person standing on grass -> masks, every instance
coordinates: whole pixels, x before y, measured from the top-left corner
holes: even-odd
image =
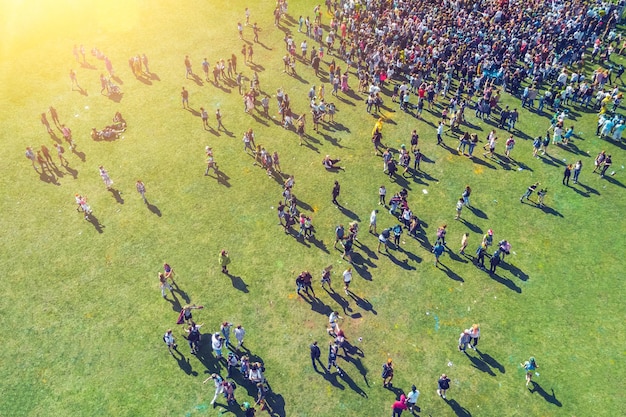
[[[460,335],[458,342],[458,350],[461,352],[466,353],[467,346],[469,345],[471,339],[470,334],[468,329],[465,329]]]
[[[225,250],[221,250],[219,255],[218,262],[221,267],[221,272],[227,274],[228,274],[228,266],[231,262],[231,260],[229,256],[229,253]]]
[[[71,69],[69,73],[69,75],[71,82],[71,87],[72,91],[74,88],[74,84],[80,90],[82,90],[77,80],[76,72],[72,69]]]
[[[341,242],[344,250],[344,252],[340,258],[345,259],[349,262],[347,263],[352,263],[352,255],[354,240],[354,235],[349,235],[348,238]]]
[[[532,194],[536,189],[540,183],[538,182],[537,182],[528,187],[528,188],[524,195],[520,198],[520,202],[523,202],[524,199],[529,200]]]
[[[490,274],[495,274],[496,272],[497,267],[501,261],[501,253],[499,249],[494,252],[494,253],[490,259]]]
[[[381,244],[383,244],[386,251],[388,252],[388,240],[390,236],[391,233],[389,228],[385,228],[381,233],[378,238],[379,242],[377,248],[377,252],[380,253],[380,248]]]
[[[386,200],[385,202],[386,196],[386,189],[384,185],[381,185],[379,189],[379,203],[377,204],[381,205],[386,206]]]
[[[318,370],[316,362],[320,362],[321,352],[317,341],[314,341],[310,346],[310,355],[313,367],[317,372]]]
[[[477,248],[476,255],[476,266],[480,268],[481,270],[485,270],[484,262],[485,256],[487,252],[487,247],[485,243],[484,242]]]
[[[471,189],[469,185],[466,185],[466,186],[463,192],[462,191],[462,196],[463,204],[469,208],[470,206],[470,198],[472,190]]]
[[[203,325],[198,325],[192,321],[189,327],[184,331],[188,333],[187,339],[190,349],[190,354],[197,355],[199,352],[199,344],[201,337],[200,333],[200,329]]]
[[[468,244],[469,233],[464,233],[464,234],[461,241],[461,247],[459,253],[462,255],[466,254],[465,253],[465,249],[467,248]]]
[[[415,385],[412,385],[411,390],[407,395],[406,402],[408,409],[411,413],[414,413],[414,409],[416,408],[416,404],[418,400],[420,393],[417,389]]]
[[[207,157],[206,162],[207,166],[205,172],[205,176],[208,176],[209,170],[212,169],[217,176],[218,171],[216,162],[214,161],[213,152],[211,148],[207,146],[205,149]]]
[[[578,179],[583,165],[581,160],[578,160],[575,164],[573,170],[573,180],[574,184],[577,184],[578,183]]]
[[[182,87],[181,93],[181,99],[183,108],[189,108],[189,94],[188,90],[185,89],[185,87]]]
[[[507,158],[511,159],[510,157],[510,153],[513,149],[515,145],[515,140],[512,134],[510,136],[505,143],[505,154]]]
[[[349,287],[352,280],[352,269],[353,268],[349,267],[343,272],[344,290],[347,295],[350,292]]]
[[[392,417],[401,417],[402,411],[409,409],[406,403],[407,400],[405,395],[401,393],[400,399],[395,401],[392,406],[393,414],[392,412]]]
[[[163,341],[164,341],[168,349],[169,353],[173,356],[173,354],[172,350],[178,352],[177,348],[177,344],[175,343],[175,339],[172,332],[172,329],[168,329],[164,335],[163,337]]]
[[[186,55],[185,58],[184,63],[186,71],[186,78],[189,78],[190,74],[191,76],[195,75],[193,74],[191,62],[188,55]]]
[[[225,341],[225,346],[231,345],[230,344],[230,332],[233,325],[232,323],[225,321],[220,326],[220,331]]]
[[[386,364],[385,362],[382,366],[382,371],[381,376],[383,380],[383,387],[391,386],[394,375],[393,363],[391,358],[388,358]]]
[[[456,205],[456,213],[455,220],[457,220],[461,219],[461,214],[464,204],[464,200],[462,196],[457,202]]]
[[[200,115],[202,120],[203,126],[203,127],[206,131],[209,127],[208,122],[208,112],[202,107],[200,107]]]
[[[345,230],[343,225],[341,224],[335,228],[335,238],[334,249],[336,249],[336,245],[338,242],[342,242],[345,237]]]
[[[211,340],[212,338],[212,348],[218,360],[222,358],[222,349],[224,345],[224,339],[222,335],[218,332],[217,332],[212,335]]]
[[[469,347],[476,351],[476,347],[479,341],[480,337],[480,329],[478,324],[473,324],[471,328],[469,330],[470,340]]]
[[[441,120],[437,128],[437,145],[439,145],[443,144],[443,140],[442,136],[444,132],[445,125],[444,120]]]
[[[340,330],[338,323],[338,321],[343,317],[340,317],[338,311],[334,311],[329,314],[329,326],[330,326],[327,330],[328,334],[334,337],[335,337]]]
[[[538,153],[542,145],[542,138],[539,136],[535,138],[533,142],[533,157],[538,158],[539,158]]]
[[[526,387],[530,386],[529,385],[532,381],[533,374],[536,369],[538,369],[538,366],[534,357],[530,357],[529,360],[525,361],[524,363],[520,363],[520,367],[521,365],[526,371]]]
[[[27,159],[31,160],[32,165],[35,170],[37,171],[36,158],[35,152],[33,151],[32,147],[26,147],[26,150],[25,155]]]
[[[438,380],[437,384],[438,384],[437,394],[444,399],[446,399],[446,393],[450,386],[450,380],[447,376],[446,374],[442,374]]]
[[[334,186],[332,190],[332,203],[336,205],[336,206],[340,206],[340,204],[336,200],[340,193],[340,184],[337,182],[339,181],[334,181]]]
[[[374,210],[371,212],[370,219],[369,232],[374,234],[375,235],[377,234],[376,229],[377,220],[377,216],[378,210]]]
[[[569,164],[565,166],[563,179],[562,180],[562,184],[565,185],[569,186],[569,182],[572,170],[572,166],[573,165]]]
[[[145,185],[141,180],[137,180],[136,185],[136,189],[137,191],[141,196],[145,204],[146,203],[147,205],[148,202],[145,195],[146,190]]]
[[[237,344],[237,350],[238,350],[243,346],[245,334],[246,333],[244,328],[240,324],[235,327],[234,333],[238,343]]]
[[[159,272],[158,275],[162,296],[164,298],[166,298],[166,289],[172,292],[172,288],[170,284],[168,283],[167,279],[163,273]]]
[[[309,289],[312,293],[314,298],[316,298],[316,296],[314,290],[312,286],[312,276],[309,271],[305,270],[299,275],[300,280],[301,278],[302,285],[306,293],[310,296],[309,291]]]
[[[394,244],[397,250],[398,249],[400,248],[400,242],[401,236],[403,232],[402,226],[400,224],[396,224],[392,229],[394,241]]]

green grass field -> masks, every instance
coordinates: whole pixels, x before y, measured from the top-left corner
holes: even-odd
[[[271,95],[281,86],[290,95],[295,113],[308,112],[307,90],[320,82],[311,69],[298,62],[299,79],[282,73],[283,31],[272,26],[273,1],[218,3],[158,1],[50,1],[2,2],[1,121],[5,156],[1,175],[0,266],[4,272],[0,324],[6,334],[0,368],[0,416],[208,416],[226,414],[224,407],[211,408],[212,384],[201,385],[209,374],[226,369],[215,360],[207,337],[197,358],[189,354],[181,326],[174,326],[181,303],[191,302],[206,306],[193,314],[206,333],[218,330],[221,321],[240,323],[247,329],[246,344],[253,357],[263,361],[272,390],[267,402],[278,416],[389,416],[396,392],[382,388],[381,366],[390,356],[395,364],[394,388],[408,390],[413,383],[422,392],[418,403],[422,416],[615,416],[623,413],[625,287],[623,281],[625,187],[624,146],[595,137],[595,114],[573,107],[577,137],[569,148],[549,147],[551,158],[533,159],[531,139],[549,128],[549,117],[522,110],[514,156],[518,164],[499,164],[481,157],[479,164],[456,154],[456,136],[445,136],[448,149],[435,146],[437,114],[424,111],[425,121],[403,113],[386,97],[384,143],[397,150],[415,128],[420,133],[424,175],[392,182],[382,172],[382,159],[373,155],[369,134],[376,119],[366,113],[362,95],[337,98],[336,124],[323,124],[319,135],[307,124],[308,146],[298,146],[297,135],[269,119],[245,114],[236,86],[185,80],[183,58],[188,54],[198,75],[204,56],[211,64],[234,53],[246,78],[258,71],[261,89]],[[298,241],[278,227],[275,207],[281,196],[281,180],[272,180],[243,152],[242,133],[250,126],[265,149],[279,151],[283,173],[295,175],[294,192],[315,224],[315,241]],[[411,208],[425,223],[426,242],[403,236],[402,250],[376,254],[377,238],[366,231],[370,212],[377,207],[377,189],[383,183],[392,194],[406,187]],[[66,152],[69,168],[57,165],[53,181],[35,172],[24,155],[25,146],[53,145],[38,116],[52,105],[73,132],[78,152]],[[362,351],[350,361],[339,359],[348,377],[317,374],[310,365],[308,345],[318,339],[324,363],[330,338],[326,333],[328,311],[340,310],[348,340]],[[469,259],[456,255],[462,234],[469,231],[471,254],[490,227],[496,240],[509,239],[513,252],[494,278],[474,267]],[[333,246],[335,225],[357,219],[362,223],[352,287],[358,301],[341,292],[341,273],[347,266]],[[124,96],[117,102],[99,93],[103,62],[86,53],[93,70],[75,63],[71,47],[83,43],[88,52],[95,45],[111,58]],[[247,6],[262,29],[251,67],[243,65],[236,27]],[[181,108],[179,92],[183,86],[189,90],[192,109],[207,108],[213,128],[215,108],[221,108],[228,133],[204,131],[200,118]],[[118,109],[130,125],[120,140],[92,142],[89,131],[109,124]],[[174,267],[180,289],[175,303],[162,300],[156,275],[165,260]],[[304,268],[313,272],[318,301],[311,304],[295,294],[294,278]],[[438,224],[448,223],[448,247],[442,269],[435,268],[430,250]],[[480,352],[458,353],[458,334],[473,323],[481,323]],[[545,210],[517,201],[529,185],[538,181],[549,188]],[[303,38],[294,23],[299,15],[311,15],[315,2],[292,4],[283,28],[292,32],[298,46]],[[613,154],[615,176],[602,179],[591,173],[595,156],[602,148]],[[149,56],[152,79],[141,81],[133,76],[126,61],[140,52]],[[525,388],[521,362],[535,355],[540,368],[534,393]],[[75,211],[74,193],[86,195],[101,225],[100,230]],[[561,185],[563,165],[580,159],[584,165],[579,185]],[[456,201],[466,184],[471,184],[473,211],[463,210],[463,222],[453,220]],[[204,146],[213,146],[222,180],[204,176]],[[170,357],[161,337],[172,326],[185,360]],[[105,165],[121,194],[117,201],[103,186],[97,166]],[[453,381],[446,403],[435,394],[437,377],[445,371]],[[319,271],[332,263],[335,294],[319,287]],[[225,247],[232,254],[231,277],[220,273],[216,255]],[[330,174],[320,164],[325,154],[340,158],[345,171]],[[256,390],[237,380],[236,400],[253,402]],[[474,118],[473,109],[465,114],[483,142],[491,126]],[[333,181],[341,182],[341,211],[329,202]],[[139,177],[145,182],[151,207],[144,205],[133,185]],[[74,67],[85,94],[70,90],[69,69]],[[381,209],[378,230],[397,222]],[[504,93],[503,103],[520,108],[520,101]],[[245,41],[252,41],[252,29],[245,28]],[[505,131],[496,152],[503,154]],[[350,86],[356,91],[356,77],[351,73]],[[270,113],[279,117],[272,97]]]

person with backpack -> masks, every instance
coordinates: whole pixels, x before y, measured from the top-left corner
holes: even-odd
[[[499,264],[501,260],[501,253],[499,249],[494,252],[494,253],[490,259],[490,274],[495,274],[497,267]]]
[[[316,362],[320,362],[321,365],[321,363],[320,359],[321,355],[321,351],[316,340],[309,346],[310,348],[310,355],[313,367],[317,372],[318,370],[316,363]]]
[[[172,351],[173,350],[178,352],[177,348],[177,344],[175,343],[175,339],[172,332],[172,329],[168,329],[164,335],[163,338],[164,343],[166,344],[169,352],[172,356],[174,355]]]
[[[391,386],[394,375],[393,365],[392,360],[390,357],[385,364],[382,365],[382,371],[381,376],[383,380],[383,387]]]
[[[445,250],[445,246],[441,243],[440,242],[436,243],[432,250],[432,252],[435,256],[435,260],[434,265],[437,266],[439,265],[439,259],[443,254]]]
[[[538,366],[534,357],[530,357],[529,360],[524,362],[525,363],[520,363],[520,367],[521,365],[526,371],[526,385],[528,388],[528,386],[532,381],[533,372],[538,368]]]

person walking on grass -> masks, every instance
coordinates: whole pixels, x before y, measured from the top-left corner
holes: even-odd
[[[445,248],[445,247],[442,243],[438,242],[439,243],[436,243],[432,250],[433,253],[435,257],[435,260],[434,265],[437,266],[439,265],[439,258],[443,255]]]
[[[225,321],[220,325],[220,331],[225,341],[225,346],[231,345],[232,346],[230,343],[230,332],[233,325],[232,323]]]
[[[337,182],[339,181],[334,181],[334,185],[332,191],[332,203],[340,207],[340,205],[336,200],[340,193],[340,184]]]
[[[137,192],[140,194],[145,204],[146,203],[147,204],[148,203],[145,194],[146,190],[145,185],[141,180],[137,180],[136,185]]]
[[[164,335],[163,337],[163,341],[164,341],[168,349],[169,353],[173,356],[173,350],[177,352],[178,352],[177,348],[177,344],[175,343],[175,339],[172,332],[172,329],[168,329]]]
[[[450,380],[446,374],[442,374],[438,380],[437,384],[438,384],[437,394],[444,399],[446,399],[446,393],[450,386]]]
[[[377,216],[378,210],[373,210],[370,216],[370,219],[369,232],[375,235],[377,234],[376,228],[377,220]]]
[[[215,389],[215,393],[213,398],[210,404],[214,406],[215,402],[219,395],[223,394],[223,388],[224,388],[222,383],[223,381],[222,377],[215,373],[213,373],[210,377],[203,381],[203,385],[204,384],[211,380],[214,382]]]
[[[383,387],[385,387],[392,386],[392,382],[394,375],[393,363],[391,358],[388,358],[386,364],[385,362],[382,366],[382,371],[381,376],[383,380]]]
[[[345,231],[344,226],[341,224],[336,227],[335,232],[335,238],[334,249],[336,249],[336,247],[337,243],[341,243],[345,238]]]
[[[461,214],[464,204],[464,200],[462,196],[457,202],[456,205],[456,213],[455,220],[460,220],[461,218]]]
[[[381,205],[386,206],[386,200],[385,202],[386,196],[386,189],[384,185],[381,185],[379,189],[379,203],[377,204]]]
[[[469,346],[471,348],[475,351],[477,350],[476,347],[479,341],[480,337],[480,328],[478,324],[473,324],[471,328],[469,330],[470,339]]]
[[[538,198],[538,202],[537,203],[539,207],[544,207],[544,198],[548,191],[547,188],[541,188],[537,193]]]
[[[218,262],[221,267],[221,272],[227,274],[228,274],[228,266],[231,262],[231,258],[229,257],[229,253],[225,250],[221,250],[219,255]]]
[[[528,360],[523,363],[520,363],[520,367],[521,365],[526,371],[526,387],[530,386],[529,385],[532,381],[533,374],[536,369],[538,369],[535,358],[531,356]]]
[[[199,352],[199,343],[201,338],[200,329],[203,325],[203,324],[198,325],[192,321],[188,328],[184,331],[188,333],[187,339],[190,349],[190,354],[197,355]]]
[[[485,270],[484,261],[487,251],[487,247],[485,243],[481,243],[481,245],[477,248],[476,255],[476,266],[480,268],[481,270]]]
[[[340,377],[343,377],[343,370],[338,366],[336,360],[337,362],[338,346],[333,342],[335,341],[331,341],[329,345],[328,362],[327,370],[330,371],[333,365],[336,369]]]
[[[100,167],[99,165],[99,173],[107,189],[107,190],[111,190],[113,183],[108,173],[105,168],[101,165]]]
[[[602,169],[600,174],[600,178],[603,178],[605,175],[608,169],[611,167],[612,163],[612,159],[611,155],[607,155],[603,163]],[[612,176],[615,173],[611,173]]]
[[[224,126],[222,123],[222,115],[219,108],[217,108],[215,114],[216,119],[217,123],[217,130],[219,131],[220,128],[224,129],[226,131],[225,127]]]
[[[520,198],[520,202],[523,202],[524,199],[532,201],[530,198],[532,194],[536,189],[540,183],[538,182],[537,182],[528,187],[528,188],[524,195]]]
[[[348,267],[343,273],[344,289],[346,295],[350,293],[349,287],[352,280],[352,267]]]
[[[189,94],[188,90],[185,89],[185,87],[182,87],[181,93],[181,99],[183,108],[189,108]]]
[[[320,362],[321,352],[317,341],[314,341],[310,346],[310,355],[313,367],[317,372],[318,370],[316,362]]]

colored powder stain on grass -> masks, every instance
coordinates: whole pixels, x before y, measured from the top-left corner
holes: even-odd
[[[439,319],[437,315],[434,315],[435,325],[434,327],[436,332],[437,331],[440,329],[440,324]]]
[[[477,174],[482,174],[484,172],[484,168],[483,167],[479,165],[475,165],[474,169],[474,173]]]

